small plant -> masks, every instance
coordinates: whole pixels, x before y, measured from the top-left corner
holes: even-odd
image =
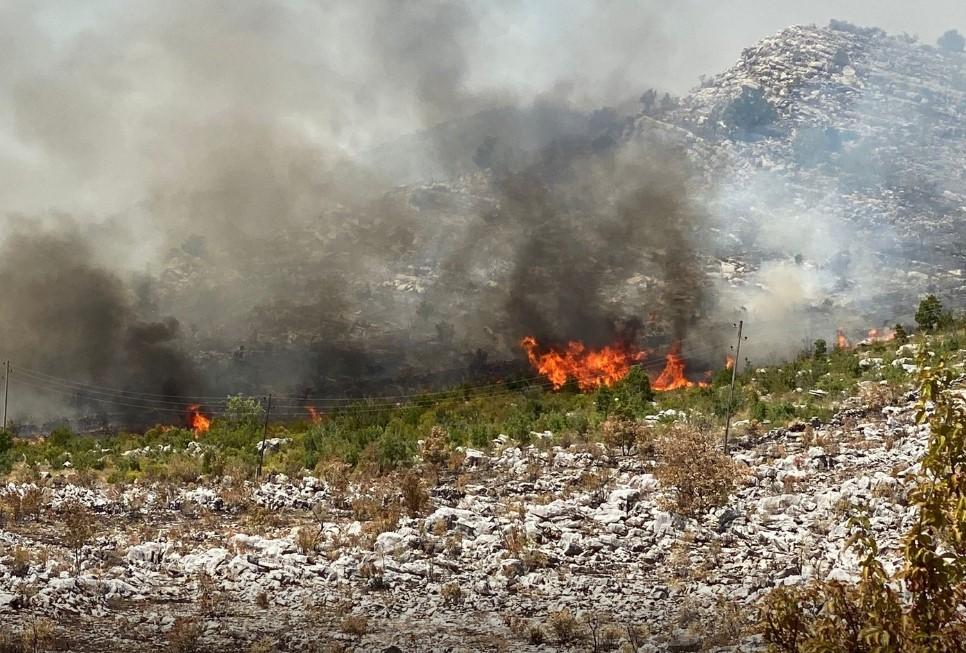
[[[201,624],[194,619],[186,617],[179,617],[175,622],[168,634],[168,649],[169,653],[201,653],[206,650],[202,642],[202,638],[203,630]]]
[[[462,603],[463,597],[461,586],[456,580],[441,587],[441,593],[444,603],[451,604],[457,604]]]
[[[605,420],[601,426],[603,441],[609,447],[620,450],[622,455],[629,456],[645,438],[648,433],[647,427],[637,421],[617,416],[613,416]]]
[[[224,607],[226,599],[219,589],[216,581],[213,576],[206,571],[202,570],[198,576],[197,583],[198,593],[197,600],[199,612],[205,616],[214,616],[220,613]]]
[[[530,624],[526,631],[526,638],[530,644],[537,646],[544,644],[546,641],[546,631],[538,624]]]
[[[21,547],[15,547],[11,553],[12,560],[10,564],[11,574],[15,577],[24,577],[29,573],[30,567],[30,556],[28,551]]]
[[[615,626],[606,622],[597,612],[593,612],[584,615],[582,620],[586,628],[589,638],[593,653],[599,653],[617,649],[621,634],[619,629]]]
[[[547,622],[547,628],[553,636],[557,643],[563,645],[567,645],[575,643],[582,640],[585,634],[581,625],[575,616],[567,607],[562,610],[551,612],[548,617]]]
[[[311,556],[315,553],[321,528],[318,530],[313,527],[303,526],[296,531],[296,544],[300,553],[306,556]]]
[[[425,462],[438,468],[445,467],[450,457],[449,436],[446,430],[442,426],[434,425],[431,430],[429,436],[424,441],[422,445],[421,457]]]
[[[675,426],[662,435],[656,443],[660,458],[654,474],[662,484],[671,491],[670,508],[684,515],[694,517],[710,509],[724,504],[734,487],[737,479],[737,471],[732,459],[720,451],[720,445],[715,437],[686,426]]]
[[[343,619],[339,625],[340,632],[358,641],[368,633],[368,618],[363,615],[348,615]]]
[[[607,467],[603,467],[593,471],[584,472],[579,478],[579,484],[581,488],[590,493],[593,503],[597,505],[602,503],[606,500],[609,489],[613,483],[614,477],[613,470]]]
[[[902,345],[907,343],[909,339],[908,335],[906,330],[902,324],[896,323],[894,330],[894,339],[897,344]]]
[[[818,359],[824,358],[828,355],[828,350],[827,341],[823,339],[818,339],[814,341],[813,348],[813,358]]]
[[[429,497],[423,485],[422,480],[416,475],[411,473],[404,476],[401,483],[401,488],[403,503],[411,517],[415,518],[422,513],[429,501]]]

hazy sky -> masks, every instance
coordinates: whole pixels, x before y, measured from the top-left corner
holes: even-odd
[[[576,78],[589,82],[586,94],[620,91],[613,86],[653,84],[682,93],[696,84],[700,74],[715,74],[735,60],[742,49],[788,25],[810,23],[825,24],[833,17],[866,26],[878,26],[889,32],[917,34],[923,42],[932,43],[944,31],[954,27],[966,32],[966,2],[960,0],[631,0],[480,0],[468,3],[481,19],[480,30],[469,44],[474,81],[484,84],[515,87],[527,92]],[[29,6],[39,26],[48,33],[64,39],[115,21],[125,14],[137,14],[147,3],[134,0],[9,0],[12,5]],[[336,2],[289,0],[274,4],[304,11],[315,19],[325,15],[327,6],[365,5],[365,0]],[[322,6],[321,15],[312,10]],[[219,5],[199,0],[198,4]]]
[[[8,211],[53,208],[97,211],[120,208],[165,188],[178,187],[224,169],[213,164],[234,166],[286,144],[286,163],[295,147],[306,161],[365,150],[407,132],[488,107],[549,96],[591,108],[635,98],[650,85],[680,94],[733,63],[744,48],[792,23],[826,24],[831,17],[917,35],[930,44],[949,27],[966,31],[966,1],[911,2],[907,0],[667,0],[485,0],[450,2],[387,0],[84,0],[0,0],[0,35],[5,47],[0,69],[0,208]]]

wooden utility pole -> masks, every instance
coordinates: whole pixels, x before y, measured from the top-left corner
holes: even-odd
[[[260,479],[263,463],[266,443],[267,429],[271,407],[272,395],[268,394],[264,421],[263,424],[263,435],[259,455],[259,460],[256,473],[256,479]]]
[[[734,390],[737,370],[740,359],[740,345],[742,341],[742,334],[743,322],[741,319],[736,326],[738,331],[734,362],[732,366],[732,375],[730,387],[729,401],[726,422],[726,426],[724,436],[723,449],[726,454],[729,452],[729,440],[731,419],[732,417]]]
[[[10,373],[10,362],[9,360],[4,363],[5,370],[3,400],[2,425],[2,429],[5,430],[7,425],[7,413],[9,389]]]

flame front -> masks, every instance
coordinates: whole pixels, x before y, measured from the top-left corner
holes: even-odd
[[[730,354],[726,354],[726,360],[725,365],[726,369],[730,369],[729,370],[733,368],[735,363],[735,357]]]
[[[544,353],[539,353],[539,345],[535,337],[529,336],[521,340],[521,345],[526,352],[530,363],[539,373],[547,378],[555,390],[564,386],[569,379],[574,379],[582,391],[588,391],[604,386],[611,386],[625,377],[634,363],[644,358],[644,353],[627,346],[609,345],[597,350],[589,350],[582,342],[571,341],[564,350],[551,349]]]
[[[194,404],[188,407],[189,421],[192,428],[196,434],[201,434],[209,431],[211,424],[211,419],[203,414],[200,410],[200,405]]]
[[[307,405],[306,410],[309,415],[310,419],[314,424],[320,422],[322,418],[320,413],[315,406]]]
[[[888,328],[879,329],[873,328],[868,331],[868,336],[867,341],[871,343],[883,342],[887,342],[895,339],[895,331]]]
[[[668,391],[682,388],[699,387],[706,387],[708,383],[691,381],[685,376],[686,364],[680,353],[680,343],[676,343],[666,355],[666,363],[664,368],[660,375],[651,382],[651,387],[657,391]]]

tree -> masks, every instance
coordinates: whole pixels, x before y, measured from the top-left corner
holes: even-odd
[[[908,343],[908,335],[905,329],[902,324],[896,323],[894,330],[895,340],[899,345]]]
[[[814,358],[821,358],[827,355],[827,342],[823,339],[818,339],[814,342],[813,349],[813,354]]]
[[[64,522],[65,526],[63,540],[64,545],[73,552],[74,559],[75,573],[79,573],[80,569],[83,547],[91,542],[96,530],[96,525],[93,514],[82,504],[76,502],[65,507],[67,512]]]
[[[955,52],[962,52],[966,46],[966,38],[955,29],[952,29],[945,32],[937,41],[937,45],[943,50]]]
[[[666,92],[662,97],[660,105],[660,110],[665,113],[670,111],[677,107],[679,103],[677,99],[676,99]]]
[[[725,121],[741,129],[752,130],[766,125],[774,121],[778,114],[767,100],[764,92],[761,88],[745,86],[739,96],[735,98],[725,110],[724,115]]]
[[[919,306],[915,315],[915,320],[921,330],[934,330],[943,326],[947,326],[951,320],[951,314],[944,312],[944,308],[940,300],[934,295],[930,294],[920,302]]]

